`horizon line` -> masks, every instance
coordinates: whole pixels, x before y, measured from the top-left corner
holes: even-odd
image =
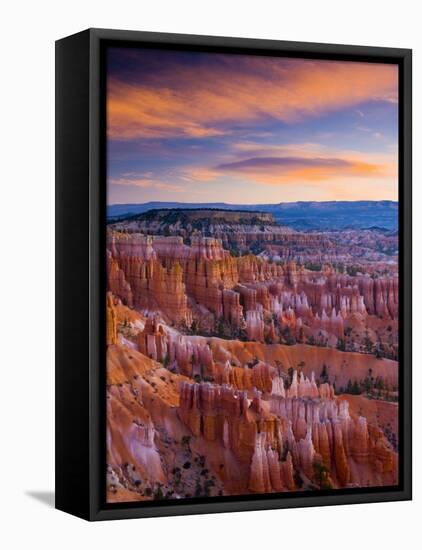
[[[358,199],[354,200],[324,200],[326,201],[310,200],[282,201],[273,203],[265,202],[260,203],[256,202],[252,203],[235,203],[220,201],[213,201],[201,202],[197,201],[193,202],[168,200],[151,200],[143,202],[123,202],[121,203],[117,202],[105,205],[108,207],[115,206],[136,205],[140,205],[152,203],[156,203],[193,204],[201,204],[205,205],[210,204],[221,204],[239,206],[245,206],[268,205],[274,206],[282,204],[295,204],[300,203],[305,204],[316,203],[320,204],[333,203],[353,203],[364,202],[368,203],[387,202],[399,204],[399,200],[387,199]]]

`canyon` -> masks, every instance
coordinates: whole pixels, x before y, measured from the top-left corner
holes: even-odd
[[[107,232],[107,290],[106,303],[107,383],[107,501],[114,502],[207,497],[397,485],[398,481],[398,406],[399,390],[398,339],[399,289],[396,236],[392,231],[346,229],[339,231],[301,231],[279,224],[269,212],[246,212],[204,208],[152,210],[110,223]]]

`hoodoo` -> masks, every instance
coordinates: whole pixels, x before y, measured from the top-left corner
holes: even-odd
[[[118,499],[122,490],[131,492],[134,500],[152,498],[155,490],[168,498],[186,493],[226,495],[388,485],[397,483],[397,433],[393,434],[387,420],[397,406],[397,341],[398,288],[396,271],[383,268],[380,274],[372,268],[337,269],[332,261],[324,264],[321,259],[346,253],[333,235],[303,234],[277,225],[269,214],[260,218],[219,212],[159,211],[110,226],[108,233],[108,271],[107,326],[109,397],[109,500]],[[375,411],[368,420],[365,413],[369,399]]]

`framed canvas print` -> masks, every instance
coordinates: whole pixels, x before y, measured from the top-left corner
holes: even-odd
[[[56,457],[56,508],[92,520],[402,500],[411,499],[411,50],[91,29],[56,42],[56,211],[57,215]]]

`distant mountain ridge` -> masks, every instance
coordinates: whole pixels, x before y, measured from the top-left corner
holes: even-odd
[[[108,222],[116,221],[152,210],[161,209],[206,209],[246,211],[257,211],[272,214],[277,223],[302,231],[370,228],[375,226],[390,231],[396,231],[398,227],[398,202],[386,200],[380,201],[327,201],[323,202],[311,201],[301,201],[290,203],[241,205],[243,204],[210,203],[160,202],[151,202],[136,204],[115,204],[107,207],[107,218]]]

